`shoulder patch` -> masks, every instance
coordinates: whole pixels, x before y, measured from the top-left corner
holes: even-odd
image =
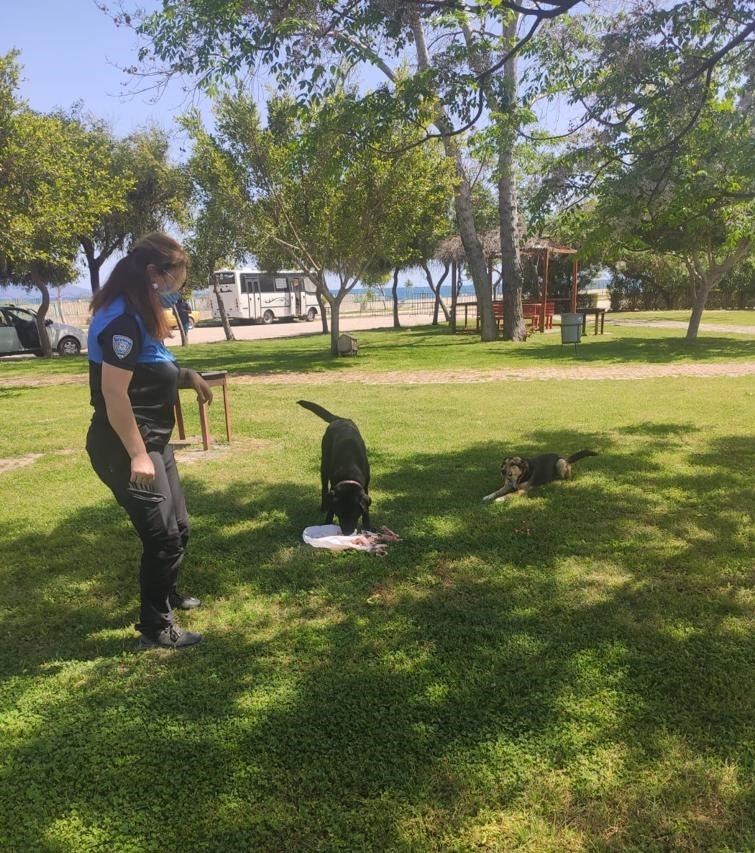
[[[121,359],[125,358],[132,351],[134,341],[125,335],[115,334],[112,339],[113,350],[118,358]]]

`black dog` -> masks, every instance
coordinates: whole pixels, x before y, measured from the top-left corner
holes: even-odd
[[[528,459],[516,456],[505,458],[500,466],[504,484],[499,490],[483,497],[483,501],[504,501],[516,495],[525,495],[532,488],[560,479],[569,479],[571,475],[571,464],[585,457],[599,455],[591,450],[582,450],[566,458],[555,453],[544,454]]]
[[[370,472],[365,443],[355,423],[351,420],[334,415],[315,403],[299,400],[298,404],[316,414],[328,423],[322,441],[321,475],[322,495],[321,510],[326,512],[325,524],[333,523],[334,515],[338,517],[343,534],[350,535],[356,531],[358,519],[362,517],[363,529],[370,529],[369,508],[371,501],[368,491]]]

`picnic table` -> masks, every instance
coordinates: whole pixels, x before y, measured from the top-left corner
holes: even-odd
[[[583,335],[586,335],[587,321],[587,315],[595,315],[595,325],[594,334],[604,334],[604,323],[606,308],[590,307],[578,308],[576,312],[582,315],[582,331]]]

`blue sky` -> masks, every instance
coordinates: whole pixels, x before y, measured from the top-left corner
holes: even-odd
[[[136,62],[137,43],[132,30],[117,26],[90,0],[5,0],[0,16],[0,54],[18,48],[23,71],[21,94],[33,109],[46,112],[58,107],[67,108],[81,99],[87,111],[110,122],[117,134],[124,135],[136,128],[152,122],[169,128],[174,116],[184,111],[187,105],[186,97],[177,84],[172,85],[157,103],[151,103],[150,94],[126,96],[126,86],[133,86],[133,81],[119,68]],[[153,2],[142,2],[144,8],[159,5]]]

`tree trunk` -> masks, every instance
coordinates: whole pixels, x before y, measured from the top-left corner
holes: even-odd
[[[698,280],[696,288],[696,294],[686,335],[686,341],[691,341],[696,340],[702,316],[709,293],[713,286],[714,281]]]
[[[227,342],[236,340],[225,310],[225,306],[217,285],[217,280],[215,276],[212,276],[212,286],[217,302],[222,324]]]
[[[392,291],[393,329],[400,329],[401,327],[399,316],[398,301],[398,297],[397,293],[400,268],[396,267],[394,270],[393,278]]]
[[[695,293],[690,320],[686,336],[686,342],[696,340],[702,316],[711,290],[742,258],[746,257],[753,245],[753,241],[743,237],[721,262],[717,263],[712,259],[713,253],[710,248],[708,252],[709,264],[708,268],[704,269],[698,258],[693,256],[684,259],[690,275],[690,281]]]
[[[50,297],[47,285],[43,283],[36,283],[36,285],[41,292],[42,296],[42,301],[39,309],[36,315],[36,323],[43,357],[48,358],[52,358],[52,349],[45,321],[47,312],[50,304]]]
[[[322,329],[322,334],[328,334],[329,330],[326,308],[326,304],[318,288],[316,295],[317,301],[320,309],[320,313]],[[321,286],[325,287],[324,281],[321,281]]]
[[[434,123],[442,135],[442,141],[446,157],[452,160],[458,180],[454,192],[454,203],[459,234],[466,254],[466,262],[470,271],[476,294],[482,341],[494,341],[497,336],[497,326],[493,315],[491,291],[483,248],[476,229],[473,212],[471,187],[457,142],[457,137],[450,135],[453,129],[452,124],[443,106],[438,102]],[[418,9],[413,7],[408,13],[417,53],[418,67],[421,71],[429,71],[431,67],[430,58]]]
[[[523,315],[522,300],[523,281],[521,260],[517,188],[514,163],[514,148],[516,136],[510,117],[514,112],[518,96],[516,59],[514,55],[504,65],[504,81],[505,101],[500,106],[499,115],[504,117],[498,121],[498,168],[499,220],[502,269],[504,313],[503,322],[503,340],[526,341],[526,328]],[[516,43],[519,15],[509,15],[504,28],[504,51]]]
[[[460,156],[455,158],[458,180],[455,195],[455,207],[460,236],[465,251],[466,261],[475,290],[481,326],[481,341],[492,341],[497,339],[497,327],[493,314],[491,288],[483,248],[474,223],[471,189]],[[443,137],[444,145],[448,150],[457,148],[450,137]]]
[[[80,240],[85,256],[89,273],[91,290],[93,295],[97,293],[100,288],[100,269],[104,260],[103,254],[96,258],[93,244],[89,239]]]
[[[435,297],[434,301],[432,325],[438,325],[439,311],[442,307],[445,319],[448,323],[450,319],[449,311],[442,299],[441,294],[441,287],[449,272],[450,266],[449,262],[444,264],[444,272],[436,284],[433,283],[432,276],[426,261],[421,264],[424,271],[429,286]]]
[[[339,355],[338,344],[338,339],[340,332],[340,310],[343,294],[339,293],[334,299],[331,305],[330,339],[331,345],[331,354],[336,357]]]

